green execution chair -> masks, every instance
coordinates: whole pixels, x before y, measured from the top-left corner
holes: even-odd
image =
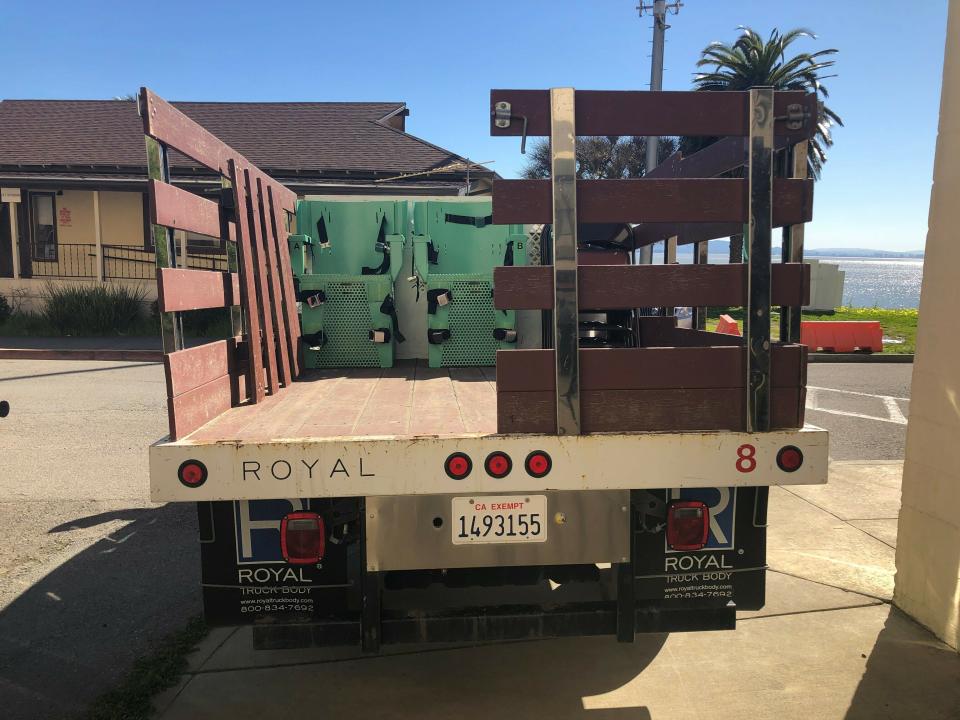
[[[408,217],[406,201],[301,201],[297,207],[297,226],[302,234],[290,236],[289,240],[298,299],[300,303],[304,365],[309,368],[344,367],[389,367],[393,365],[395,343],[404,341],[396,315],[394,284],[401,267]]]
[[[414,204],[414,271],[426,288],[427,299],[428,357],[430,367],[495,365],[496,349],[512,348],[517,339],[515,312],[495,310],[493,306],[493,268],[502,265],[525,265],[527,257],[525,228],[521,225],[492,225],[492,200],[451,199],[447,201],[419,201]]]

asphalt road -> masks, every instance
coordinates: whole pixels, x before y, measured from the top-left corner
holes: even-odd
[[[91,699],[110,686],[155,639],[183,626],[188,618],[200,611],[199,564],[193,507],[185,504],[153,505],[148,500],[147,447],[166,433],[163,369],[159,364],[70,361],[0,361],[0,400],[10,401],[10,415],[0,420],[0,702],[5,720],[37,717],[38,706],[46,709],[41,716],[51,718],[75,716]],[[902,458],[912,365],[814,364],[810,366],[807,421],[831,430],[831,457],[838,460]]]
[[[182,627],[190,616],[199,613],[199,561],[195,536],[195,511],[190,505],[153,506],[148,499],[147,447],[166,432],[164,375],[160,364],[0,360],[0,400],[10,401],[10,415],[0,420],[0,709],[4,719],[74,717],[98,694],[111,687],[154,640]]]
[[[902,460],[904,453],[913,364],[816,363],[808,365],[807,405],[806,422],[830,430],[830,457],[834,460]]]

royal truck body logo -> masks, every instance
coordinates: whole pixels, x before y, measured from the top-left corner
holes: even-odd
[[[729,550],[734,547],[735,539],[735,524],[736,488],[684,488],[670,490],[670,500],[699,501],[703,502],[709,509],[709,528],[708,541],[703,551],[719,550]],[[667,552],[681,552],[672,550],[665,545]]]
[[[234,502],[234,512],[236,536],[237,564],[267,564],[284,563],[281,550],[280,529],[282,519],[289,513],[308,509],[306,501],[293,499],[289,500],[246,500]]]

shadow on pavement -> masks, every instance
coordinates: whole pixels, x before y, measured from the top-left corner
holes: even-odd
[[[48,530],[53,533],[119,519],[132,521],[116,532],[100,540],[43,577],[0,613],[0,714],[6,720],[73,717],[80,713],[93,698],[112,686],[157,639],[182,628],[189,617],[196,614],[200,605],[198,552],[195,508],[189,504],[171,504],[157,508],[103,513],[66,522]]]
[[[960,654],[940,642],[927,630],[919,625],[895,607],[891,607],[883,629],[879,634],[867,661],[865,669],[844,720],[875,720],[879,718],[922,718],[926,720],[955,720],[960,717]]]
[[[677,694],[677,687],[664,687],[655,698],[634,684],[662,649],[667,634],[638,635],[634,644],[619,644],[611,637],[575,638],[515,642],[447,649],[418,646],[393,654],[285,666],[281,665],[230,671],[200,671],[192,676],[173,704],[161,716],[163,720],[247,719],[295,716],[306,708],[322,711],[322,717],[413,718],[420,720],[486,720],[499,717],[528,718],[618,720],[651,720],[649,704]]]

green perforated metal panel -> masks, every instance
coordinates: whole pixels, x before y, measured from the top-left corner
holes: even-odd
[[[492,285],[490,276],[485,274],[455,275],[432,275],[428,284],[429,289],[449,289],[453,300],[446,306],[438,308],[434,315],[429,316],[429,328],[444,328],[450,330],[450,338],[439,344],[430,344],[429,349],[429,363],[431,367],[460,366],[490,366],[495,364],[496,349],[514,347],[496,340],[493,335],[494,328],[514,328],[515,313],[494,310],[491,293]]]
[[[323,329],[327,337],[327,342],[320,351],[306,351],[315,357],[315,363],[308,362],[308,366],[319,367],[376,367],[381,364],[376,345],[369,340],[369,322],[364,322],[369,316],[369,300],[366,286],[362,283],[350,282],[329,282],[326,289],[327,299],[324,305]]]
[[[371,329],[392,327],[390,318],[379,311],[384,299],[393,290],[390,276],[331,276],[315,275],[301,277],[300,282],[301,290],[322,290],[326,296],[324,303],[314,308],[301,304],[303,334],[307,336],[322,330],[326,336],[326,344],[316,351],[304,346],[305,366],[313,368],[342,367],[391,367],[393,360],[393,343],[375,343],[368,337]]]

